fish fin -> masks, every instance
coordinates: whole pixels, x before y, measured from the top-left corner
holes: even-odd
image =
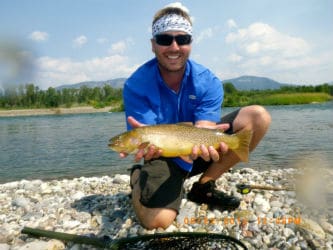
[[[242,130],[233,135],[237,137],[238,137],[239,142],[239,146],[235,149],[233,149],[233,150],[238,157],[239,157],[241,161],[246,162],[250,161],[249,160],[249,145],[251,141],[253,132],[249,130]]]
[[[140,144],[138,148],[139,149],[143,149],[147,147],[150,143],[148,142],[144,142]]]

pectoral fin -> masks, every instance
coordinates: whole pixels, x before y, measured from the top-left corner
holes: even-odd
[[[144,149],[151,143],[147,142],[144,142],[140,144],[138,148],[139,149]]]

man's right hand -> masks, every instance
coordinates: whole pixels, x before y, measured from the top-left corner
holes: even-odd
[[[153,145],[149,145],[148,147],[140,148],[137,153],[136,153],[134,158],[136,162],[138,162],[143,158],[147,161],[148,161],[154,158],[158,158],[161,156],[162,150],[158,149]],[[130,115],[127,119],[128,123],[134,128],[145,126],[147,125],[142,123],[141,123],[131,116]],[[127,157],[128,154],[124,153],[120,153],[120,157],[123,158]]]

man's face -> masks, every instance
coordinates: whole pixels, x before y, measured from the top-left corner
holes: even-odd
[[[172,42],[169,46],[160,45],[152,38],[152,50],[155,54],[160,66],[161,70],[164,70],[168,72],[176,72],[185,70],[186,61],[188,60],[191,50],[191,44],[183,45],[178,45],[174,38]],[[167,31],[169,32],[162,33],[173,36],[182,35],[187,35],[183,32],[171,31]]]

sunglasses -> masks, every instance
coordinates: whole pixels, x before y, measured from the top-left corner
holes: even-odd
[[[174,36],[166,34],[159,34],[154,36],[154,39],[158,45],[165,46],[170,46],[174,40],[175,40],[178,45],[180,46],[185,45],[189,45],[192,41],[192,36],[187,34],[182,35],[178,35]]]

